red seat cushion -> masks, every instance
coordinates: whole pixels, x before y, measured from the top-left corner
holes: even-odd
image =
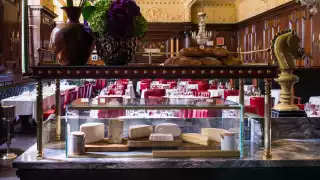
[[[251,97],[250,100],[250,105],[256,107],[256,114],[264,117],[264,108],[265,104],[264,97]]]

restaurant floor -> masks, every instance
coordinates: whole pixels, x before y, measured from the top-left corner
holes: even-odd
[[[18,155],[22,154],[25,151],[30,147],[36,142],[36,135],[32,134],[17,134],[13,137],[11,147],[11,151]],[[1,159],[0,160],[0,180],[16,180],[20,179],[16,176],[16,169],[12,168],[11,167],[11,162],[13,161],[5,161]],[[6,144],[2,144],[4,145],[0,146],[0,153],[1,155],[6,152]]]

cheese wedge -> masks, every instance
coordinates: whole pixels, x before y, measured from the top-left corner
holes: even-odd
[[[152,133],[149,138],[150,141],[173,141],[174,139],[172,135],[173,134],[168,134],[156,133]]]
[[[145,137],[149,137],[150,135],[153,131],[153,127],[149,125],[137,125],[133,126],[130,126],[129,129],[129,138],[134,139],[142,138]]]
[[[161,123],[163,124],[158,124],[155,128],[154,132],[157,133],[168,134],[172,134],[173,137],[179,137],[181,133],[181,129],[178,126],[178,125],[171,123]]]
[[[85,123],[80,126],[80,132],[86,133],[85,134],[85,143],[91,143],[100,141],[104,139],[105,133],[104,123]]]
[[[192,133],[184,133],[180,135],[182,136],[181,137],[182,141],[190,143],[195,144],[201,145],[208,146],[210,145],[210,141],[208,137],[204,136],[200,135],[202,134]]]
[[[210,141],[211,140],[212,141],[221,143],[221,138],[220,134],[225,133],[223,132],[228,132],[228,131],[224,129],[214,128],[202,128],[201,131],[201,135],[204,136],[208,137]]]

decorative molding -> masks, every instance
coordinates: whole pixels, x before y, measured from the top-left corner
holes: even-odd
[[[185,13],[178,13],[172,14],[172,13],[168,11],[164,8],[150,7],[152,8],[146,8],[142,9],[142,13],[146,18],[148,22],[184,22],[185,20]]]
[[[241,0],[235,2],[237,14],[236,13],[237,21],[238,22],[239,22],[250,18],[255,16],[272,9],[284,4],[293,1],[291,0]]]
[[[49,16],[49,17],[54,19],[55,18],[59,16],[56,14],[51,10],[45,6],[37,5],[29,5],[29,15],[30,17],[31,11],[40,11],[41,13],[46,15]]]

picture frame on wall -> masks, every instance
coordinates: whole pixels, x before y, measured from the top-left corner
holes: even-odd
[[[224,46],[225,45],[224,38],[225,37],[217,37],[216,40],[216,45],[219,46]]]

